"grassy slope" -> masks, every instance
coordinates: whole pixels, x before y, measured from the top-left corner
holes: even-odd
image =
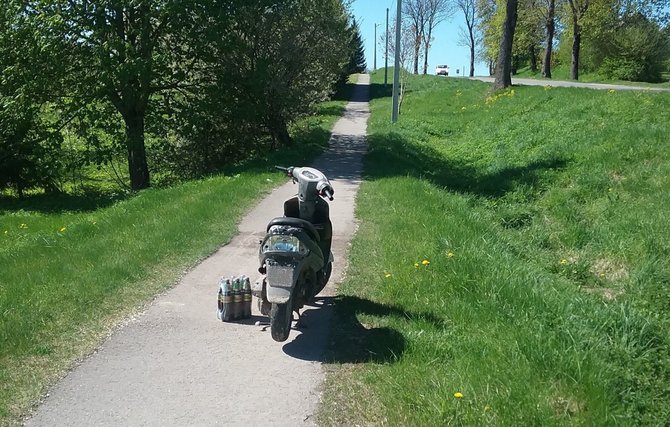
[[[321,114],[304,120],[295,127],[296,147],[253,162],[230,173],[163,189],[149,189],[125,200],[117,200],[113,197],[37,197],[25,200],[0,199],[0,315],[0,425],[17,422],[19,416],[39,397],[45,386],[64,372],[74,360],[90,353],[96,344],[120,319],[137,310],[155,295],[176,283],[182,272],[226,242],[236,233],[236,224],[243,213],[263,194],[285,180],[278,172],[269,172],[271,164],[293,164],[307,161],[322,149],[329,136],[329,129],[343,111],[344,101],[334,101],[321,105]]]
[[[667,287],[670,282],[670,198],[666,197],[670,188],[670,95],[524,87],[493,96],[485,83],[429,77],[412,78],[398,125],[387,123],[391,100],[379,85],[374,86],[365,182],[359,195],[357,213],[362,223],[351,250],[347,279],[340,289],[338,318],[331,354],[333,363],[319,420],[325,424],[445,425],[662,424],[670,418],[670,320]]]

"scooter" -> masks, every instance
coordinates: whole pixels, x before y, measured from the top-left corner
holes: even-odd
[[[287,168],[275,166],[287,174],[298,186],[298,194],[284,203],[284,216],[272,219],[267,226],[265,238],[261,240],[259,252],[260,266],[258,270],[263,276],[252,288],[252,292],[258,299],[259,310],[262,314],[270,317],[271,336],[275,341],[282,342],[288,338],[293,318],[293,311],[297,312],[297,327],[301,326],[299,310],[325,288],[331,274],[333,258],[331,251],[332,235],[332,226],[329,215],[329,206],[325,199],[332,201],[334,192],[331,183],[323,173],[316,169],[308,167],[291,167]]]

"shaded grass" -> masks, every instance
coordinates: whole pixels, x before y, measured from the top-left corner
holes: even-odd
[[[329,129],[345,109],[342,101],[323,103],[317,116],[307,118],[293,127],[294,146],[230,168],[223,174],[164,188],[150,189],[134,195],[110,193],[36,196],[20,199],[5,197],[0,200],[0,322],[0,424],[14,424],[39,397],[47,385],[63,374],[75,360],[89,354],[98,342],[126,316],[141,309],[153,296],[175,284],[184,271],[231,239],[236,232],[239,219],[256,200],[275,186],[285,182],[285,176],[271,169],[274,164],[304,164],[324,149],[330,134]]]
[[[487,84],[456,79],[412,78],[398,125],[389,125],[390,99],[382,97],[371,102],[370,150],[365,162],[366,178],[358,197],[357,213],[361,223],[350,252],[350,263],[337,308],[339,321],[356,312],[355,321],[369,333],[383,329],[379,341],[361,341],[356,352],[393,353],[393,357],[346,359],[354,343],[336,328],[330,353],[332,361],[320,421],[324,424],[457,425],[543,425],[566,424],[597,425],[663,425],[670,416],[670,320],[667,287],[670,282],[670,225],[664,215],[670,208],[670,156],[668,149],[670,95],[666,94],[600,92],[576,89],[523,87],[492,95]],[[368,305],[393,306],[396,312],[425,314],[421,316],[400,316],[363,310]]]

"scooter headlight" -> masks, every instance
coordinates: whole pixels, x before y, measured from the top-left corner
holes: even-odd
[[[295,236],[289,235],[271,235],[265,242],[263,248],[263,252],[279,252],[296,253],[305,254],[309,251],[305,245]]]

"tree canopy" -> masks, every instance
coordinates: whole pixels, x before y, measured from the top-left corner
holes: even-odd
[[[550,78],[552,65],[563,64],[571,67],[571,77],[578,80],[580,70],[599,73],[608,78],[654,82],[661,80],[663,73],[669,71],[668,61],[670,57],[668,31],[670,20],[670,1],[664,0],[519,0],[518,17],[512,53],[513,59],[513,71],[526,64],[533,73],[539,69],[538,62],[541,58],[542,75]],[[476,0],[476,6],[479,32],[483,35],[481,57],[493,64],[498,58],[507,0]]]
[[[355,42],[362,44],[356,25],[351,23],[343,0],[95,0],[5,0],[0,12],[0,188],[13,188],[20,193],[29,188],[58,189],[64,180],[61,169],[125,162],[130,189],[137,190],[150,186],[152,170],[187,176],[200,174],[291,141],[287,127],[331,94],[336,81],[352,57]],[[359,54],[356,65],[365,65]]]

